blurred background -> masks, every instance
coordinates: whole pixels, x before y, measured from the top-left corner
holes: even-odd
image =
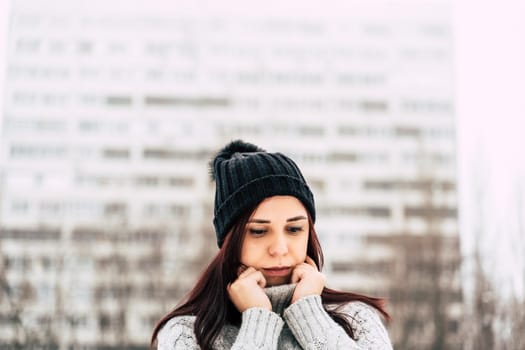
[[[326,257],[325,269],[330,287],[388,298],[393,321],[387,325],[396,349],[525,349],[525,141],[525,5],[517,1],[323,1],[145,1],[14,0],[0,2],[0,349],[146,349],[155,322],[181,299],[217,250],[212,222],[214,187],[208,175],[208,159],[227,142],[237,137],[289,155],[300,165],[315,195],[318,212],[317,228]]]

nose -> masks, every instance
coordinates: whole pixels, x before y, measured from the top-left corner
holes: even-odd
[[[269,247],[269,254],[273,256],[277,256],[286,255],[288,252],[288,243],[284,234],[276,234]]]

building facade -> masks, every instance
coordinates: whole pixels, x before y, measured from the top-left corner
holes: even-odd
[[[63,347],[145,347],[155,320],[181,299],[216,250],[212,222],[213,189],[206,165],[216,149],[237,136],[273,151],[285,152],[299,163],[314,191],[318,212],[317,229],[326,254],[325,269],[331,287],[389,297],[394,320],[389,326],[394,341],[405,349],[431,348],[459,348],[460,292],[456,184],[452,45],[449,6],[446,2],[350,4],[335,3],[317,12],[291,18],[280,13],[265,13],[246,8],[230,13],[220,9],[197,9],[181,2],[180,6],[134,1],[126,5],[95,3],[87,9],[75,2],[45,4],[25,0],[12,2],[7,49],[5,96],[2,114],[0,206],[0,245],[3,285],[0,343],[40,344],[47,342]]]

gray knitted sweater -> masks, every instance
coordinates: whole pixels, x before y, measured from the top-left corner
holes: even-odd
[[[307,350],[336,349],[361,350],[366,349],[382,350],[393,349],[385,328],[375,311],[369,306],[360,302],[350,302],[341,310],[347,315],[357,341],[350,338],[342,328],[323,309],[320,296],[308,296],[302,298],[290,305],[295,285],[282,285],[264,289],[272,304],[272,312],[262,308],[252,308],[245,310],[242,314],[242,323],[240,328],[232,325],[225,325],[214,343],[214,349],[250,350],[255,349],[265,350],[276,349],[303,349]],[[193,330],[195,316],[179,316],[168,321],[158,334],[158,350],[174,350],[199,349]]]

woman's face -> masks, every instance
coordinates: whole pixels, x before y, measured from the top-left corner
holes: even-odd
[[[309,232],[309,226],[306,209],[298,199],[292,196],[273,196],[262,201],[251,216],[245,228],[245,235],[241,251],[241,263],[247,266],[252,267],[262,272],[266,280],[268,286],[290,283],[291,275],[295,266],[305,261]]]

